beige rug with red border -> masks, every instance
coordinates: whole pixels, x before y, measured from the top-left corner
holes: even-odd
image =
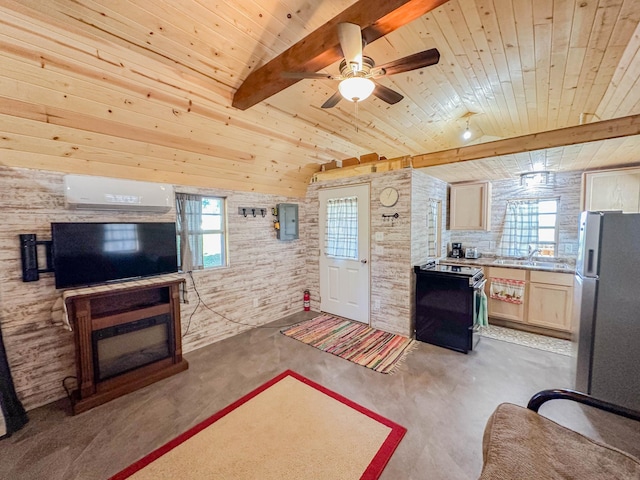
[[[377,479],[406,432],[405,428],[292,371],[288,370],[268,382],[148,455],[114,476],[111,480],[131,479],[140,480],[174,479],[178,478],[239,480],[244,479],[276,480],[291,479],[330,479],[334,480]]]

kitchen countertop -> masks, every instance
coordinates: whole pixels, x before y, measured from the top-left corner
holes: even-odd
[[[495,257],[492,256],[482,257],[475,259],[444,257],[438,260],[438,263],[442,264],[457,265],[508,268],[544,271],[574,274],[575,270],[574,260],[563,259],[543,260],[534,259],[530,262],[511,258]]]

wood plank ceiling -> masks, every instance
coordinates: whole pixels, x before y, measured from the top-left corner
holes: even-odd
[[[461,134],[468,125],[473,137],[467,143],[479,143],[640,113],[640,6],[637,0],[453,0],[365,47],[365,53],[380,64],[435,46],[442,54],[439,65],[380,79],[381,83],[402,93],[406,99],[392,106],[372,97],[360,104],[357,115],[353,104],[344,100],[331,110],[318,107],[337,89],[334,81],[305,79],[243,112],[231,106],[233,95],[249,74],[354,4],[354,0],[277,0],[208,2],[204,0],[3,0],[0,10],[0,164],[298,196],[303,196],[310,177],[324,162],[376,152],[387,157],[412,156],[464,146]],[[508,177],[539,166],[556,171],[576,170],[639,163],[639,136],[427,168],[427,172],[448,181]],[[336,63],[324,71],[338,74]]]

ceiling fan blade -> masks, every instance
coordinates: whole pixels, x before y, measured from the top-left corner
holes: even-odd
[[[383,85],[377,83],[372,93],[377,97],[387,103],[392,105],[397,103],[404,98],[401,94]]]
[[[338,23],[338,35],[342,51],[347,64],[357,63],[357,71],[362,70],[362,36],[360,26],[352,23]]]
[[[338,104],[338,103],[342,98],[342,96],[339,91],[336,91],[330,98],[325,101],[321,107],[322,108],[331,108]]]
[[[377,66],[375,70],[383,70],[385,75],[392,75],[418,69],[437,64],[440,58],[440,54],[438,50],[434,48],[401,58],[383,65]]]
[[[303,79],[322,79],[335,80],[336,78],[332,75],[325,73],[303,72],[282,72],[280,76],[284,78]]]

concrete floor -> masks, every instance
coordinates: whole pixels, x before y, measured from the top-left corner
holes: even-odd
[[[31,411],[29,424],[10,438],[0,442],[0,479],[105,479],[283,371],[291,369],[406,427],[408,431],[382,475],[383,480],[416,479],[477,479],[482,466],[481,443],[486,420],[500,402],[510,402],[525,406],[531,395],[542,389],[572,386],[572,359],[568,357],[483,337],[475,351],[467,356],[421,342],[394,374],[386,375],[374,372],[281,335],[278,328],[259,328],[187,354],[189,370],[76,416],[71,416],[69,402],[64,400]],[[541,413],[567,426],[640,456],[640,427],[638,423],[574,405],[565,401],[554,401],[542,407]],[[269,325],[284,325],[315,316],[313,312],[302,312]]]

